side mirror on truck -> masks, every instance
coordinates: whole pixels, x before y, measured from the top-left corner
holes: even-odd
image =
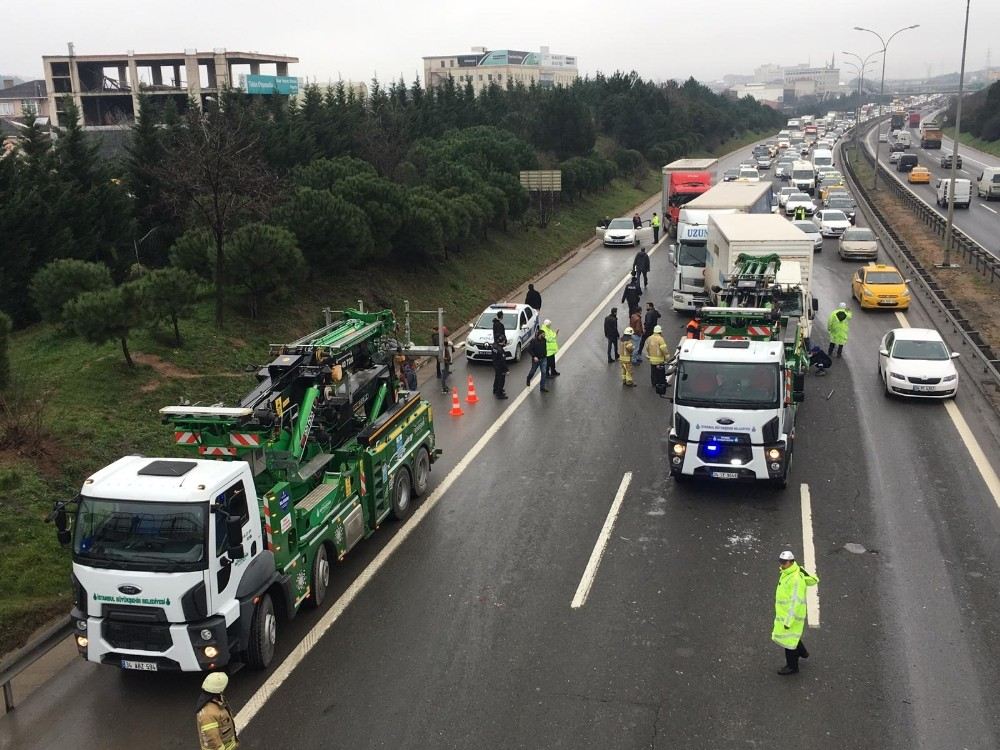
[[[227,534],[230,544],[227,550],[228,557],[233,560],[245,557],[245,550],[242,543],[242,522],[240,518],[236,517],[229,517],[226,522]],[[233,540],[237,540],[237,544],[232,544]]]
[[[57,531],[57,539],[60,545],[64,547],[69,546],[71,539],[71,533],[69,529],[69,525],[68,516],[65,509],[65,504],[59,504],[54,510],[52,515],[53,521]]]

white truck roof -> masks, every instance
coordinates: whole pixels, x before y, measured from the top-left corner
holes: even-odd
[[[774,241],[804,241],[810,243],[811,252],[811,241],[803,232],[781,216],[774,214],[724,214],[711,216],[711,222],[717,227],[720,234],[730,242],[737,241],[759,241],[763,242]]]
[[[677,171],[709,171],[718,165],[718,159],[712,158],[697,159],[693,158],[682,158],[674,161],[662,167],[662,173]]]
[[[766,194],[772,190],[772,185],[770,181],[763,181],[758,183],[739,183],[733,182],[716,184],[712,188],[685,204],[685,208],[704,210],[724,208],[748,208],[754,205]]]
[[[158,458],[139,456],[126,456],[101,469],[84,482],[82,494],[89,497],[170,502],[202,502],[212,499],[212,493],[236,480],[248,465],[241,461],[220,461],[200,459]]]
[[[783,344],[779,341],[750,341],[704,340],[686,339],[681,342],[680,360],[708,362],[717,362],[780,363],[783,359]]]

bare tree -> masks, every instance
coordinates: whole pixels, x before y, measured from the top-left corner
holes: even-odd
[[[235,93],[224,92],[220,101],[209,100],[203,110],[192,101],[181,125],[170,134],[165,160],[153,169],[162,182],[164,199],[169,209],[180,219],[192,217],[210,231],[214,242],[215,319],[218,327],[223,327],[226,283],[225,243],[230,235],[251,216],[259,219],[276,191],[277,181],[259,155],[260,145],[253,115]]]

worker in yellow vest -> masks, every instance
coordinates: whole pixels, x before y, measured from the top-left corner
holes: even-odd
[[[656,212],[654,212],[651,221],[651,225],[653,229],[654,237],[654,244],[658,243],[660,230],[661,222],[660,218]]]

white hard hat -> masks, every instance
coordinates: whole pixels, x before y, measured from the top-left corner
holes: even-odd
[[[551,325],[551,321],[550,319],[546,319],[543,321],[543,325],[545,326],[549,326]]]
[[[227,674],[223,672],[214,672],[207,675],[202,684],[202,690],[208,693],[219,694],[224,692],[228,684],[229,679]]]
[[[779,556],[779,560],[784,561],[794,561],[795,559],[793,552],[789,550],[786,550],[781,552]]]
[[[662,333],[662,326],[658,325],[655,325],[653,331],[655,333]]]
[[[840,308],[845,308],[847,307],[847,303],[845,302],[840,302],[838,306]]]
[[[626,327],[624,330],[624,334],[627,335],[634,335],[634,329],[630,327]]]

